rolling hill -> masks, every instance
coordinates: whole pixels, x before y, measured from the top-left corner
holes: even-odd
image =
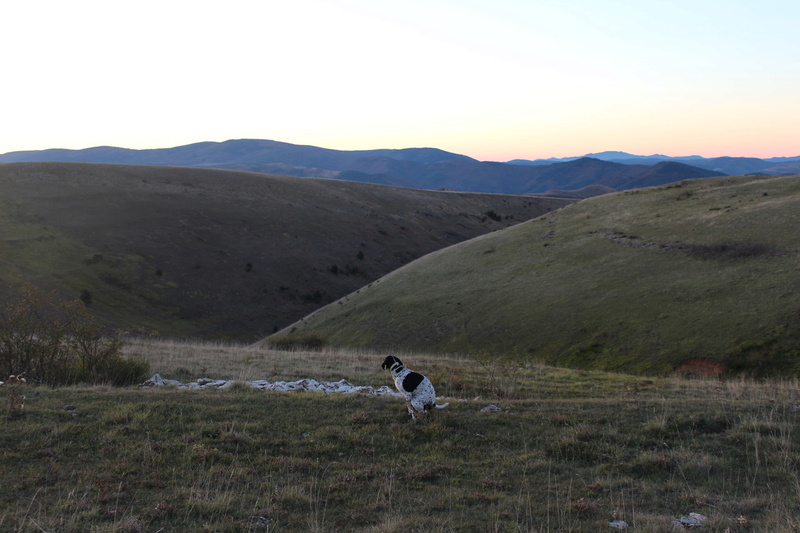
[[[267,340],[315,334],[341,346],[510,356],[572,367],[662,375],[693,361],[707,362],[733,373],[800,375],[800,177],[759,177],[747,176],[688,180],[663,186],[598,196],[521,224],[431,253],[302,319]]]
[[[203,142],[171,148],[137,150],[105,146],[78,150],[56,149],[15,152],[0,155],[0,162],[99,162],[104,163],[212,167],[223,165],[227,168],[237,167],[241,169],[273,164],[279,164],[321,168],[337,171],[351,169],[361,161],[381,158],[425,164],[445,160],[473,160],[469,157],[432,148],[388,149],[347,151],[292,144],[269,140],[241,139],[222,142]]]
[[[433,148],[418,148],[344,151],[265,140],[240,139],[220,143],[206,142],[165,149],[137,150],[109,147],[97,147],[80,150],[57,149],[0,154],[0,162],[33,162],[50,161],[181,166],[240,170],[306,177],[322,177],[411,188],[513,194],[543,193],[552,190],[571,190],[594,186],[607,186],[618,190],[659,184],[684,179],[720,175],[718,171],[691,166],[691,162],[659,161],[630,165],[593,158],[581,158],[571,161],[536,166],[493,162],[481,162],[465,156]]]
[[[193,168],[74,163],[0,163],[0,297],[5,301],[13,287],[28,283],[88,301],[90,310],[109,326],[164,335],[253,341],[429,252],[535,217],[573,201],[567,199],[424,191],[322,179],[302,179],[244,172]]]

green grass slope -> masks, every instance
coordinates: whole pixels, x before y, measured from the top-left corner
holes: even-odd
[[[162,335],[236,339],[254,341],[426,253],[535,217],[566,204],[571,200],[500,195],[421,191],[320,179],[305,179],[221,170],[73,163],[0,163],[0,302],[25,283],[60,291],[64,296],[89,300],[89,310],[111,327],[158,332]]]
[[[506,354],[574,367],[652,374],[668,373],[687,360],[703,357],[718,362],[729,371],[762,374],[800,373],[800,177],[744,177],[703,179],[591,198],[531,221],[427,255],[292,325],[274,336],[321,335],[337,345],[393,348],[442,352]]]

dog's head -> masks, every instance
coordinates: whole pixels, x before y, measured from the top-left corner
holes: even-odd
[[[387,356],[384,360],[381,366],[385,370],[393,370],[398,367],[403,366],[401,360],[394,356]]]

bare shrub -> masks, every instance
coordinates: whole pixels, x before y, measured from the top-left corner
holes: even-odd
[[[485,375],[482,386],[482,390],[486,393],[499,399],[513,399],[518,397],[522,387],[522,382],[520,377],[523,366],[518,362],[501,356],[496,356],[484,353],[480,353],[475,356],[476,361],[485,369]]]
[[[269,345],[272,349],[289,351],[296,350],[320,350],[326,346],[328,342],[324,337],[314,334],[303,334],[295,336],[282,336],[269,339]]]
[[[84,304],[78,300],[62,300],[56,291],[46,292],[34,287],[26,286],[20,288],[15,298],[0,308],[0,375],[26,375],[29,381],[51,385],[59,385],[80,382],[100,383],[105,382],[121,385],[139,382],[145,378],[149,369],[146,362],[124,359],[121,354],[122,342],[116,338],[106,336],[98,323],[88,315]]]

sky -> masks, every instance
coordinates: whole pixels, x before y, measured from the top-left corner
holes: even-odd
[[[488,161],[576,156],[614,149],[636,154],[773,157],[800,155],[800,6],[799,0],[278,0],[27,0],[3,3],[0,12],[0,152],[54,148],[78,149],[104,145],[144,149],[241,138],[266,139],[345,150],[434,147]]]

